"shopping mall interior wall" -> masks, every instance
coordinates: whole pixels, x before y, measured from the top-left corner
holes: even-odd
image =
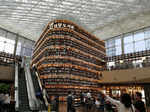
[[[14,77],[15,71],[14,66],[10,66],[0,65],[0,81],[14,81]]]
[[[134,82],[146,83],[148,82],[149,84],[150,80],[150,74],[149,76],[150,72],[150,67],[147,67],[143,68],[137,68],[133,69],[119,70],[108,71],[104,71],[103,74],[102,82],[105,83],[112,83],[127,82],[131,82],[135,83]]]

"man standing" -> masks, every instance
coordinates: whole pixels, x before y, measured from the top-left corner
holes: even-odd
[[[68,92],[67,101],[67,112],[72,112],[72,106],[73,100],[72,96],[71,91]]]
[[[136,101],[134,105],[136,109],[136,112],[146,112],[145,105],[143,101],[142,100],[142,94],[140,92],[136,92],[135,99],[136,97]]]
[[[56,112],[59,112],[59,96],[55,96],[56,108]]]

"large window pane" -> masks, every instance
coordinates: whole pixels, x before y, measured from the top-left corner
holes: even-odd
[[[121,46],[117,46],[116,49],[116,55],[120,55],[122,53]]]
[[[142,31],[140,32],[134,33],[134,41],[143,40],[144,40],[144,32]]]
[[[11,44],[15,44],[15,40],[8,39],[6,38],[5,40],[6,42]]]
[[[147,28],[145,31],[145,38],[150,38],[150,28]]]
[[[109,40],[108,39],[107,48],[114,46],[115,46],[115,40],[113,39]]]
[[[145,41],[146,49],[149,50],[150,48],[150,39],[146,40]]]
[[[30,41],[28,40],[24,42],[24,47],[32,49],[32,48],[34,44]]]
[[[107,56],[113,56],[117,53],[114,52],[116,52],[115,48],[109,48],[106,50]]]
[[[3,37],[1,36],[0,36],[0,42],[3,42],[7,40]]]
[[[133,43],[129,44],[127,44],[124,46],[124,50],[125,54],[128,53],[132,53],[134,51],[133,48]]]
[[[1,42],[0,40],[0,51],[4,51],[4,42]]]
[[[5,47],[4,52],[13,54],[14,52],[14,44],[6,43],[5,42]]]
[[[31,56],[32,54],[32,49],[27,48],[23,48],[23,55],[26,56]]]
[[[121,38],[117,39],[115,39],[115,46],[120,46],[121,44]]]
[[[132,43],[133,41],[133,35],[131,34],[127,34],[129,35],[125,35],[124,40],[124,44],[128,43]]]
[[[0,37],[0,51],[4,51],[4,52],[13,54],[14,52],[15,40],[8,39],[4,37]]]
[[[16,51],[16,55],[21,55],[21,42],[18,42]]]
[[[106,55],[110,54],[109,53],[109,49],[106,49]]]
[[[135,43],[135,52],[140,51],[146,50],[145,49],[145,41],[143,40],[144,41],[139,41]]]
[[[109,44],[108,46],[108,41],[105,41],[105,48],[108,48]]]

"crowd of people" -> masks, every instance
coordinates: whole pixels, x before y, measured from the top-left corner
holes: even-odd
[[[144,102],[142,100],[142,94],[140,92],[136,92],[135,95],[135,100],[133,101],[130,95],[126,93],[124,93],[121,95],[119,101],[117,98],[117,100],[103,93],[101,93],[95,98],[91,96],[93,95],[89,92],[85,93],[81,93],[80,95],[80,99],[81,105],[84,109],[83,112],[114,112],[146,112],[146,108]],[[67,112],[76,112],[76,109],[74,105],[74,100],[75,96],[70,92],[68,92],[67,103]]]

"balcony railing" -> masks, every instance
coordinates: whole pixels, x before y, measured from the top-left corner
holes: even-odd
[[[131,53],[119,55],[118,56],[106,57],[107,65],[105,69],[103,70],[110,70],[108,71],[115,70],[129,69],[138,68],[146,67],[150,66],[150,50],[146,50],[144,51],[143,51]]]

